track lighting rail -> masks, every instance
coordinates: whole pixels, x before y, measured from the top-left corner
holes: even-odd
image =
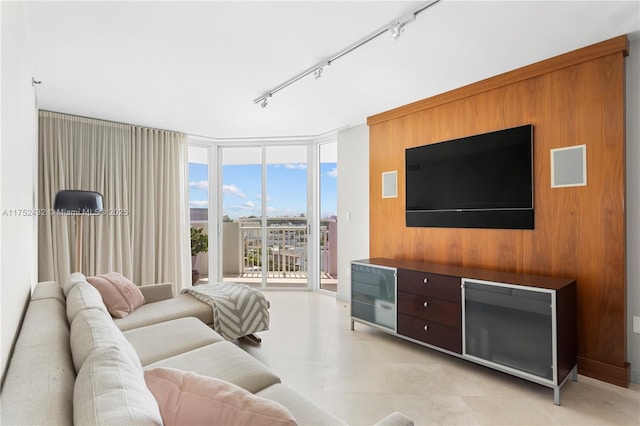
[[[313,74],[316,79],[320,78],[325,68],[329,67],[332,63],[338,59],[362,46],[388,31],[390,32],[393,39],[397,39],[407,23],[415,20],[417,15],[441,0],[433,0],[422,4],[406,14],[377,29],[371,33],[328,58],[309,68],[300,73],[270,90],[254,100],[253,104],[260,104],[264,109],[268,104],[269,100],[273,95],[308,75]]]

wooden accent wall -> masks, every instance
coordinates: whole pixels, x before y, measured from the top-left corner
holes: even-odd
[[[561,277],[576,278],[578,287],[578,365],[579,373],[628,387],[630,368],[626,361],[625,202],[625,70],[624,57],[628,55],[628,41],[626,35],[615,38],[408,105],[370,117],[370,257],[384,257]],[[531,123],[534,127],[534,190],[535,230],[454,229],[448,228],[410,228],[405,226],[405,188],[404,154],[406,148],[522,125]],[[587,187],[550,188],[550,149],[582,144],[587,145]],[[398,198],[381,198],[381,172],[398,170]]]

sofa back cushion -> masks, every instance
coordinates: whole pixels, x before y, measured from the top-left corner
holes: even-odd
[[[157,400],[162,418],[165,425],[252,425],[275,426],[293,426],[297,424],[292,414],[281,404],[255,395],[231,383],[216,378],[199,375],[193,372],[170,368],[156,368],[145,371],[145,379],[148,387]]]
[[[108,346],[94,350],[88,357],[82,366],[76,379],[73,400],[73,422],[77,425],[162,425],[162,420],[157,403],[145,383],[143,369],[138,365],[133,364],[124,350],[118,346]]]
[[[75,317],[81,312],[88,309],[96,309],[108,314],[108,312],[100,294],[96,288],[84,281],[82,282],[78,282],[68,293],[66,301],[66,312],[69,325],[71,325]]]
[[[123,318],[138,307],[145,303],[144,297],[138,287],[128,279],[115,271],[100,275],[86,278],[89,283],[98,289],[109,312],[114,318]]]
[[[34,294],[37,298],[30,301],[10,360],[8,364],[0,398],[2,402],[1,425],[72,425],[74,383],[76,376],[69,347],[69,328],[66,317],[64,303],[56,294],[55,287],[62,293],[59,285],[55,283],[37,284]],[[44,297],[44,293],[50,293],[50,297]]]
[[[78,283],[81,282],[85,282],[87,281],[85,275],[79,272],[74,272],[69,275],[63,285],[63,290],[65,297],[67,297],[72,288]]]
[[[108,313],[95,309],[89,309],[81,312],[76,316],[71,325],[70,332],[70,345],[75,369],[78,373],[92,352],[98,349],[110,346],[119,346],[123,354],[127,356],[132,364],[141,368],[140,362],[135,350],[122,333],[115,325]]]
[[[65,296],[62,288],[57,282],[53,281],[48,281],[44,282],[39,282],[35,287],[31,296],[31,300],[55,299],[59,301],[62,305],[64,307],[66,303]]]

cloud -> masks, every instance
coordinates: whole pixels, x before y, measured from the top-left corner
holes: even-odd
[[[288,163],[284,165],[286,169],[297,169],[306,170],[307,168],[307,164],[303,163]]]
[[[334,168],[326,173],[326,176],[329,177],[333,178],[337,178],[338,173],[337,168],[338,167],[334,167]]]
[[[249,211],[256,210],[256,206],[254,202],[250,201],[248,201],[240,205],[235,205],[227,207],[226,209],[233,211]]]
[[[235,205],[227,207],[225,207],[225,211],[230,210],[228,211],[245,212],[256,211],[255,207],[249,202],[250,203],[246,203],[239,205]]]
[[[246,196],[242,191],[242,190],[232,184],[228,185],[224,185],[222,186],[223,194],[228,194],[236,196],[241,198],[245,198]]]
[[[204,180],[202,181],[195,181],[189,182],[189,187],[192,188],[203,191],[208,192],[208,181]]]
[[[197,208],[208,208],[208,201],[206,200],[193,200],[191,201],[190,202],[190,207]]]

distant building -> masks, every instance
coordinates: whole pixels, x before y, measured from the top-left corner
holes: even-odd
[[[208,219],[208,209],[206,208],[192,208],[194,207],[190,208],[190,221],[207,221]]]

